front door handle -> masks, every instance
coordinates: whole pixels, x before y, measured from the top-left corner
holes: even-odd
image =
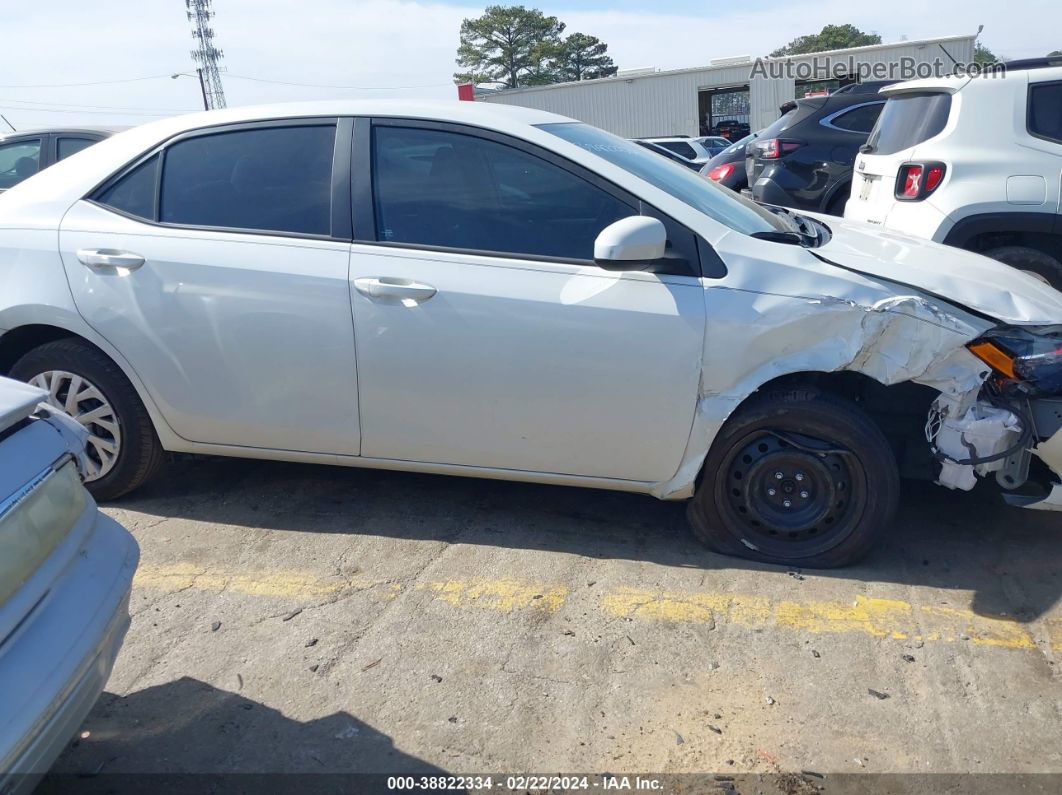
[[[80,262],[91,269],[98,270],[123,268],[130,271],[141,267],[145,261],[144,257],[131,252],[108,249],[79,249],[76,256]]]
[[[405,279],[398,279],[383,277],[362,277],[354,280],[354,286],[357,291],[371,298],[383,298],[408,299],[416,302],[428,300],[437,293],[436,288],[430,285]]]

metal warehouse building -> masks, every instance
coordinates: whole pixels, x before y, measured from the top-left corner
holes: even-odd
[[[746,129],[759,130],[777,118],[781,104],[814,91],[831,90],[858,80],[903,79],[948,72],[954,63],[970,63],[973,59],[975,35],[962,35],[877,45],[814,54],[757,60],[747,57],[713,59],[707,66],[664,71],[649,69],[620,71],[615,77],[491,92],[476,92],[476,101],[510,104],[546,110],[581,120],[625,137],[717,134],[722,127],[735,123]]]

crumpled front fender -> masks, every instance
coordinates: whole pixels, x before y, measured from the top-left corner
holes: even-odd
[[[780,376],[796,373],[850,371],[862,373],[886,385],[909,381],[931,386],[950,398],[964,411],[975,402],[989,368],[966,349],[965,344],[992,326],[991,322],[917,294],[893,296],[862,302],[866,295],[853,291],[852,301],[824,296],[797,297],[721,286],[707,289],[707,325],[699,391],[692,432],[678,470],[672,478],[652,485],[652,494],[664,499],[681,499],[691,495],[702,464],[716,435],[737,407],[764,384]]]

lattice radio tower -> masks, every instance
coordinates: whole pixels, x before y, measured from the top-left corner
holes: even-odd
[[[214,32],[209,22],[214,15],[212,8],[212,0],[185,0],[188,20],[193,24],[192,36],[197,40],[197,47],[191,51],[192,58],[196,63],[205,105],[210,109],[226,108],[226,102],[218,64],[224,57],[223,51],[214,46]]]

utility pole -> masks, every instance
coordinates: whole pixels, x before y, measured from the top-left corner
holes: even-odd
[[[209,110],[210,108],[208,101],[205,83],[204,84],[203,71],[201,67],[196,69],[201,90],[204,110]]]
[[[187,18],[192,24],[192,35],[197,41],[197,47],[190,52],[196,64],[205,108],[210,109],[226,108],[226,103],[218,63],[224,58],[223,51],[214,46],[214,32],[210,25],[210,20],[214,15],[212,8],[212,0],[185,0]]]

